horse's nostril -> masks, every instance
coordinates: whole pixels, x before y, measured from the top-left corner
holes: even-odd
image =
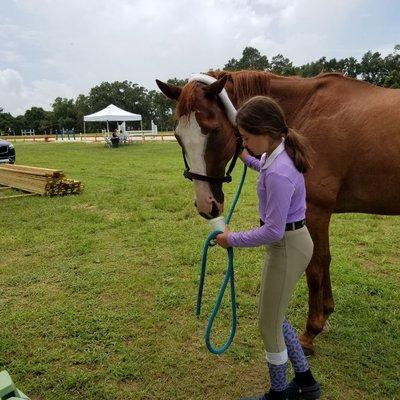
[[[194,205],[197,209],[197,204],[195,200],[194,203]]]
[[[219,210],[217,205],[216,202],[213,201],[212,204],[211,216],[214,218],[218,216],[219,214]]]

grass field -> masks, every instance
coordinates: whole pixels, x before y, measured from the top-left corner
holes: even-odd
[[[265,390],[267,382],[264,354],[257,326],[257,300],[262,254],[262,249],[243,249],[236,252],[236,279],[238,310],[238,331],[233,345],[225,355],[217,357],[207,352],[203,339],[204,326],[221,281],[225,267],[225,252],[213,248],[205,288],[205,302],[201,319],[194,317],[200,252],[208,227],[193,208],[193,184],[183,179],[181,154],[176,143],[139,143],[117,149],[107,149],[102,144],[16,143],[17,163],[61,169],[71,178],[82,180],[86,188],[82,195],[59,198],[31,197],[0,201],[1,232],[0,287],[0,369],[7,369],[20,389],[33,399],[59,400],[84,399],[102,400],[155,399],[233,399]],[[317,355],[311,359],[313,371],[324,387],[325,400],[362,399],[400,399],[400,258],[399,254],[400,218],[364,215],[335,215],[331,227],[332,257],[332,277],[336,309],[330,320],[331,330],[317,338]],[[257,224],[255,174],[250,173],[231,228],[244,229]],[[290,307],[288,318],[299,331],[303,328],[307,310],[307,289],[303,278]],[[229,312],[225,307],[217,324],[215,341],[221,343],[227,333]],[[236,183],[225,186],[228,200],[232,198]],[[236,168],[234,182],[238,182],[242,168]]]

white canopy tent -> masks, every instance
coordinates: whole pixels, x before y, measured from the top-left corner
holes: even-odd
[[[119,121],[123,122],[128,121],[141,121],[141,130],[143,130],[142,125],[142,116],[138,114],[131,113],[121,109],[112,104],[111,104],[104,109],[92,114],[84,116],[84,134],[85,132],[85,122],[107,122],[107,132],[109,131],[108,122],[111,121]]]

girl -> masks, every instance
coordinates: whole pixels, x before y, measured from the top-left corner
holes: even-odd
[[[266,245],[268,250],[262,277],[259,305],[259,325],[265,348],[270,378],[270,389],[268,393],[245,399],[249,400],[298,399],[319,399],[321,391],[319,383],[313,378],[307,362],[294,330],[285,319],[285,313],[296,284],[305,270],[312,256],[313,243],[305,224],[306,198],[305,183],[303,175],[310,167],[306,149],[299,135],[292,129],[287,126],[283,111],[273,99],[262,96],[257,96],[247,101],[238,111],[236,120],[245,148],[240,156],[243,162],[260,173],[257,188],[259,203],[260,227],[245,232],[230,232],[226,230],[216,238],[218,244],[223,247],[250,247]],[[288,357],[293,365],[295,377],[288,386],[286,378]],[[252,157],[246,149],[257,155],[262,155],[260,160]]]

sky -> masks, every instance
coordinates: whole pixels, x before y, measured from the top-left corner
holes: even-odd
[[[194,1],[182,0],[0,0],[0,107],[15,116],[23,113],[32,106],[40,106],[49,111],[56,97],[76,98],[81,93],[87,95],[92,87],[104,81],[110,82],[127,80],[151,90],[156,88],[155,79],[186,78],[195,73],[223,67],[231,57],[239,59],[245,46],[255,47],[269,59],[281,53],[298,66],[325,57],[338,59],[353,56],[359,60],[368,50],[381,52],[383,56],[393,52],[395,44],[400,44],[400,2],[396,0],[201,0]]]

